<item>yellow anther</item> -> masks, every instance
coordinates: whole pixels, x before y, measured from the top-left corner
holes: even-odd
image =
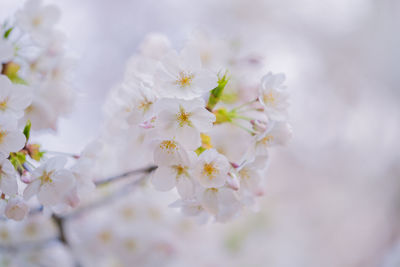
[[[268,135],[262,139],[261,142],[262,144],[267,145],[268,145],[273,141],[274,137],[272,135]]]
[[[194,77],[194,75],[190,73],[187,73],[182,71],[182,72],[179,73],[179,77],[178,78],[175,82],[175,84],[179,85],[182,88],[189,86],[190,86]]]
[[[265,104],[272,104],[270,105],[274,104],[275,100],[275,97],[271,91],[270,93],[266,94],[263,95],[263,100]]]
[[[161,142],[160,147],[161,149],[166,150],[168,154],[172,154],[176,152],[175,151],[179,148],[177,148],[177,143],[175,141],[171,140],[165,140]]]
[[[191,126],[191,120],[190,122],[191,113],[187,112],[182,108],[184,107],[180,107],[180,110],[178,114],[177,115],[177,120],[180,126],[182,127],[186,125]]]
[[[207,163],[203,165],[203,170],[202,174],[207,176],[210,180],[215,178],[216,174],[220,173],[219,172],[218,169],[215,168],[213,164],[214,163]]]
[[[47,183],[51,183],[54,181],[51,179],[51,175],[53,174],[53,171],[52,171],[48,173],[45,171],[44,171],[42,176],[40,177],[41,181],[42,184]]]
[[[0,144],[4,142],[4,138],[6,137],[7,133],[6,131],[2,130],[0,130]]]
[[[0,104],[0,109],[1,111],[5,111],[7,108],[7,101],[5,100],[3,101],[1,101]]]

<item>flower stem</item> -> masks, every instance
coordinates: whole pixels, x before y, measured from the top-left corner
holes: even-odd
[[[234,122],[231,122],[232,124],[244,130],[252,135],[255,135],[256,133],[250,129],[247,128],[243,126],[238,123]]]
[[[58,155],[60,155],[73,158],[78,159],[80,156],[77,154],[70,153],[64,152],[55,151],[45,150],[46,151],[42,151],[49,154]]]
[[[255,99],[247,102],[246,102],[237,107],[232,109],[232,111],[237,111],[245,107],[254,103],[258,101],[258,98]]]

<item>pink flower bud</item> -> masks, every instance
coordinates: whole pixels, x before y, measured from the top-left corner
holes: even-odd
[[[238,191],[240,187],[240,183],[237,177],[233,172],[230,172],[228,173],[227,186],[233,190]]]

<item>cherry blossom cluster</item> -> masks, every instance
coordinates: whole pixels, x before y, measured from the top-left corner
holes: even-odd
[[[162,191],[175,189],[180,198],[170,205],[181,209],[184,214],[195,217],[204,223],[211,218],[223,222],[235,217],[246,206],[255,207],[257,197],[263,195],[264,172],[268,164],[268,148],[278,145],[285,145],[292,135],[288,119],[289,96],[284,83],[286,76],[269,72],[254,79],[248,73],[261,66],[259,60],[239,53],[227,41],[215,40],[200,33],[193,35],[180,51],[172,49],[169,40],[164,36],[155,33],[147,37],[136,54],[129,60],[123,83],[112,90],[106,108],[108,115],[107,125],[111,136],[118,136],[119,142],[123,141],[129,149],[130,155],[126,154],[132,165],[136,162],[143,164],[154,164],[157,168],[150,179],[155,189]],[[123,134],[116,134],[118,128]]]
[[[89,173],[93,155],[90,146],[80,156],[75,156],[72,161],[60,156],[52,157],[43,151],[39,145],[30,142],[31,130],[46,129],[55,129],[58,117],[68,111],[72,103],[74,93],[67,78],[69,60],[64,53],[62,34],[53,27],[59,18],[61,12],[55,6],[45,5],[39,0],[30,0],[15,14],[14,18],[3,23],[0,29],[0,177],[0,215],[16,220],[22,220],[30,210],[27,201],[36,196],[40,205],[61,211],[76,206],[79,201],[79,196],[94,186]]]
[[[32,100],[25,109],[24,121],[31,120],[33,130],[46,129],[55,129],[58,117],[67,113],[71,108],[74,98],[74,91],[70,89],[72,86],[69,80],[69,70],[73,60],[66,55],[64,45],[65,35],[54,27],[60,17],[60,11],[56,6],[50,5],[44,5],[41,0],[28,0],[22,9],[16,12],[14,18],[5,21],[0,28],[0,68],[1,74],[6,75],[13,83],[20,84],[29,85]]]

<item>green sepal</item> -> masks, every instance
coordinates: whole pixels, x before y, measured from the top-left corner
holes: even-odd
[[[26,123],[25,128],[24,126],[23,134],[24,134],[26,138],[26,142],[27,144],[30,137],[31,123],[31,122],[29,119]]]
[[[225,87],[229,80],[228,76],[227,78],[227,73],[225,73],[223,77],[218,80],[218,86],[211,91],[207,105],[207,109],[210,111],[214,110],[213,109],[220,100],[223,93]]]
[[[13,83],[18,84],[28,85],[28,83],[18,75],[18,71],[19,71],[20,67],[19,65],[13,62],[8,62],[8,63],[3,65],[3,69],[2,73],[6,75]]]
[[[13,153],[10,153],[10,161],[14,167],[18,172],[22,173],[24,169],[23,165],[26,161],[26,157],[25,153],[21,152],[17,152]]]
[[[206,150],[207,149],[201,146],[199,147],[195,150],[195,152],[198,156]]]
[[[219,108],[213,112],[216,117],[216,119],[215,124],[219,124],[228,122],[232,122],[233,120],[236,116],[236,112],[234,111],[229,111],[225,108]]]
[[[8,29],[7,29],[4,34],[5,35],[3,35],[5,39],[7,39],[13,30],[15,28],[12,27]]]
[[[44,156],[45,152],[40,150],[40,145],[38,144],[29,144],[26,146],[26,150],[27,150],[29,155],[32,159],[36,161],[40,161],[43,156]]]

